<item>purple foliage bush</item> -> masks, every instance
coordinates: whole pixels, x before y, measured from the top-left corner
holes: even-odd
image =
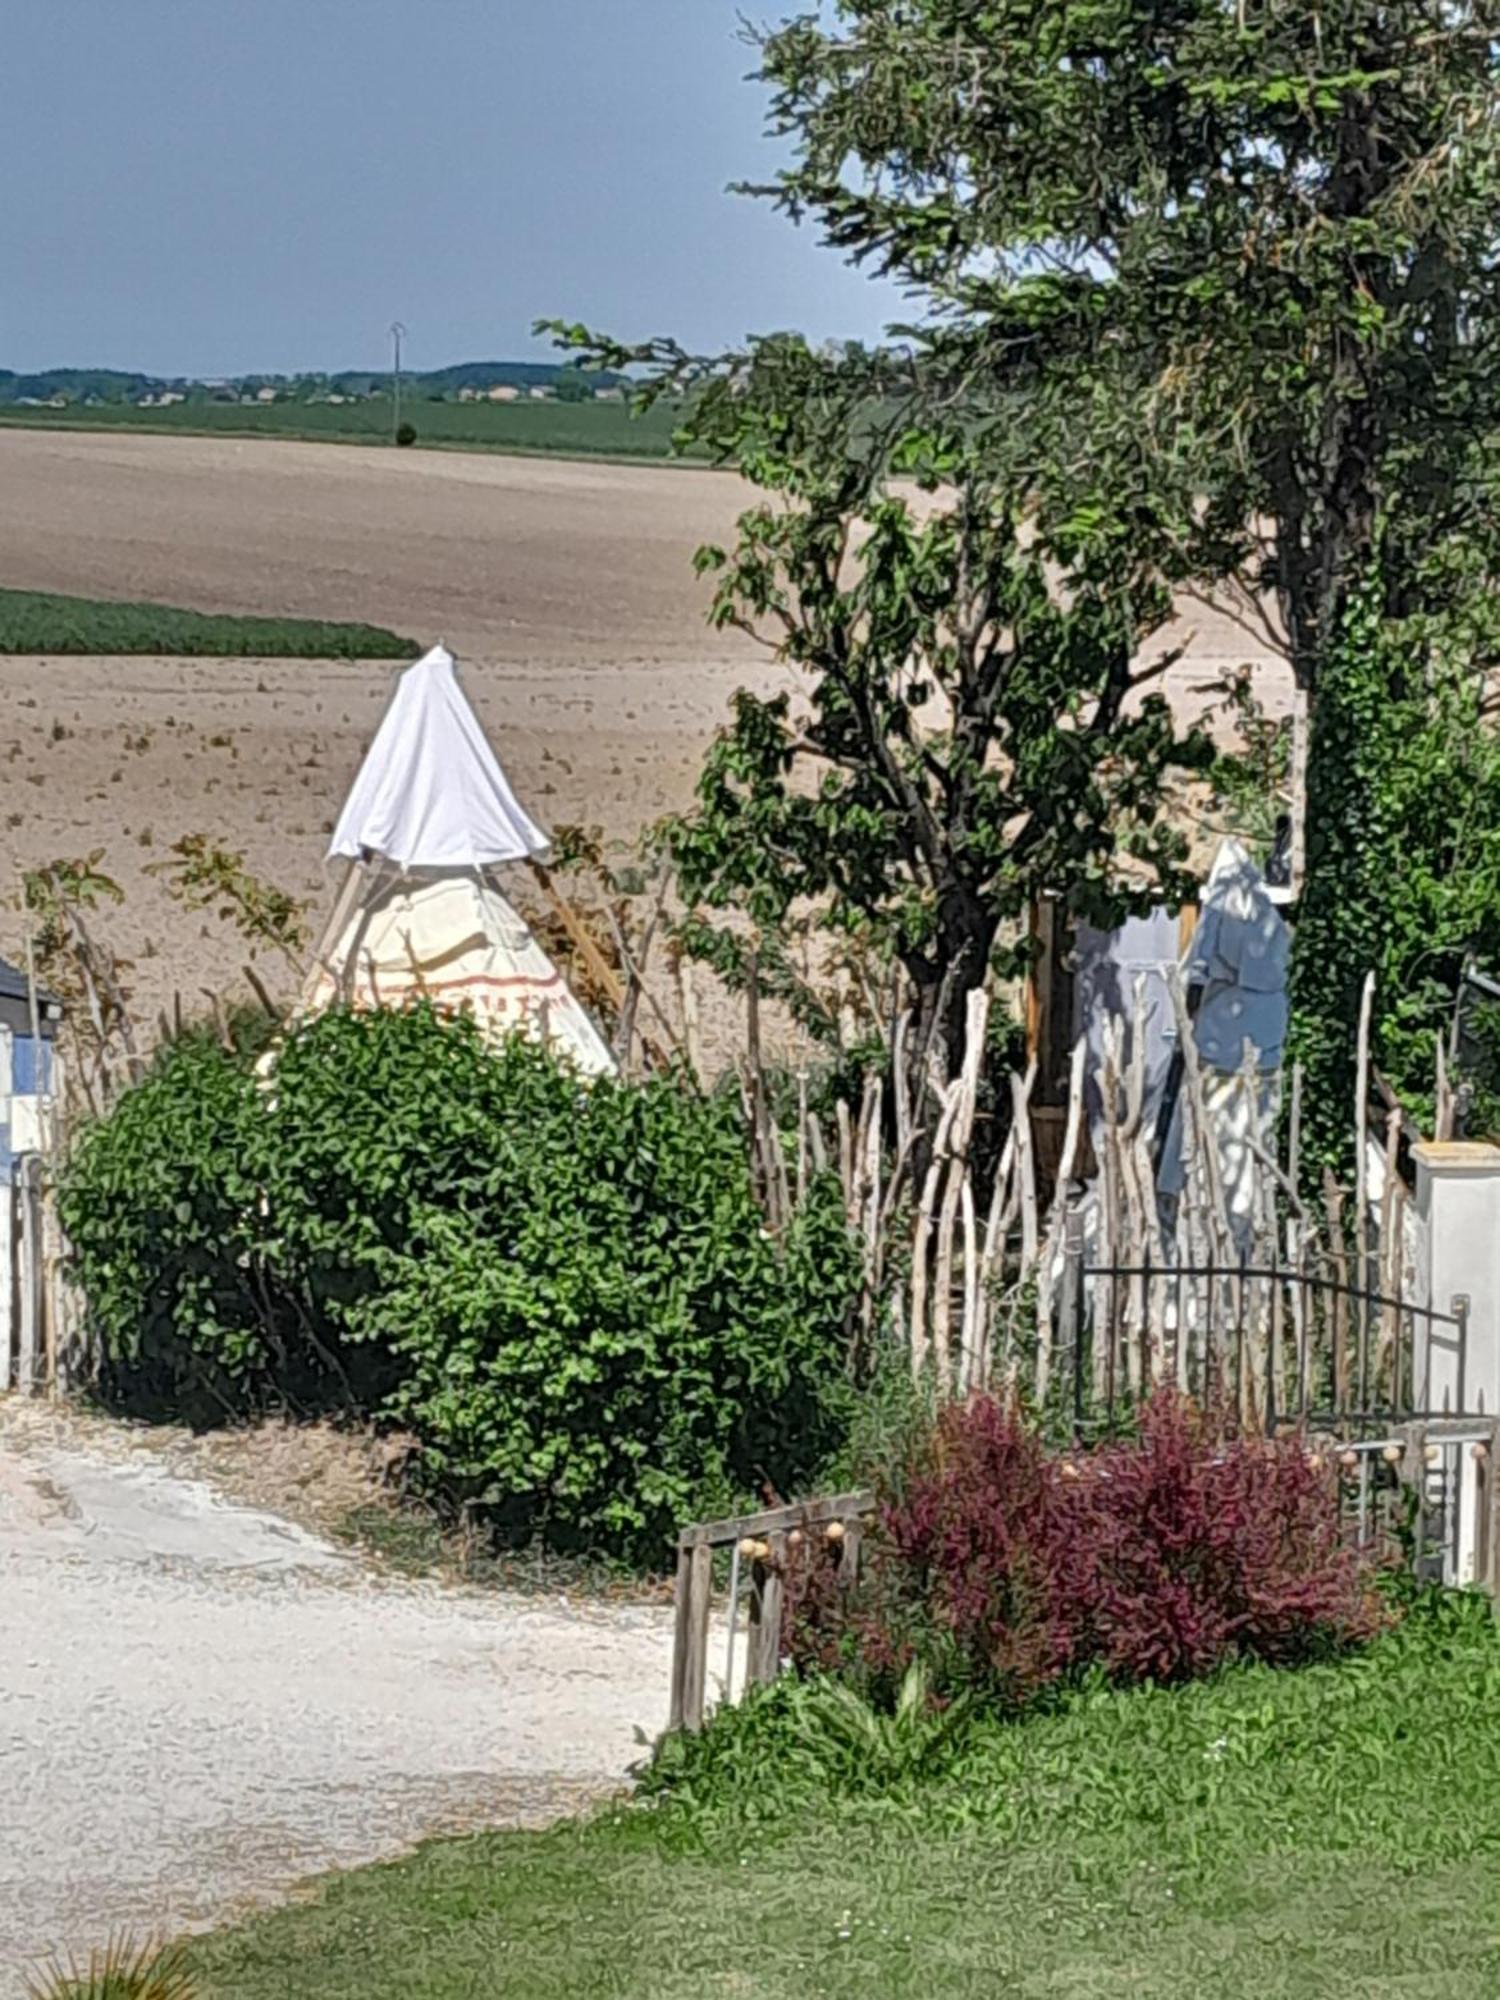
[[[846,1590],[824,1544],[804,1544],[788,1578],[786,1645],[799,1668],[850,1674],[877,1695],[891,1693],[912,1660],[923,1660],[940,1695],[970,1689],[997,1706],[1017,1709],[1069,1676],[1094,1667],[1123,1682],[1172,1682],[1206,1674],[1235,1657],[1290,1664],[1362,1642],[1385,1622],[1372,1564],[1348,1544],[1340,1528],[1335,1468],[1311,1458],[1301,1440],[1237,1436],[1182,1396],[1163,1393],[1144,1407],[1137,1435],[1082,1453],[1051,1456],[1016,1405],[987,1396],[947,1408],[909,1450],[887,1485],[866,1536],[862,1579]]]

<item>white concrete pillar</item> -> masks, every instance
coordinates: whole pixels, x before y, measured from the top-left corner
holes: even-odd
[[[1418,1273],[1426,1304],[1439,1313],[1467,1312],[1468,1330],[1462,1382],[1459,1377],[1458,1358],[1439,1337],[1432,1355],[1431,1408],[1442,1411],[1446,1395],[1454,1414],[1472,1414],[1481,1408],[1490,1415],[1500,1414],[1500,1148],[1486,1142],[1419,1142],[1414,1149],[1416,1169],[1416,1204],[1424,1268]]]
[[[1414,1147],[1419,1255],[1417,1293],[1436,1313],[1461,1315],[1467,1322],[1461,1353],[1448,1326],[1414,1319],[1415,1391],[1420,1406],[1428,1383],[1427,1410],[1455,1417],[1500,1415],[1500,1147],[1483,1142],[1421,1142]],[[1448,1471],[1458,1485],[1459,1516],[1455,1550],[1457,1583],[1473,1580],[1478,1524],[1470,1442],[1461,1438],[1443,1449]]]

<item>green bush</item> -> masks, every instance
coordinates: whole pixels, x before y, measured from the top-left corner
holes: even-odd
[[[245,1383],[276,1380],[291,1394],[278,1344],[281,1317],[267,1296],[257,1217],[254,1166],[246,1151],[258,1110],[254,1078],[247,1064],[227,1055],[211,1033],[192,1033],[174,1042],[106,1119],[85,1126],[73,1146],[61,1189],[60,1211],[103,1354],[100,1388],[153,1414],[178,1409],[197,1422],[240,1403]]]
[[[417,1471],[430,1489],[512,1540],[660,1561],[682,1517],[806,1480],[839,1444],[849,1416],[843,1334],[859,1271],[834,1188],[820,1188],[781,1242],[769,1237],[752,1194],[739,1107],[700,1096],[675,1076],[638,1086],[605,1079],[589,1085],[529,1042],[488,1047],[471,1025],[418,1010],[324,1016],[287,1038],[269,1084],[209,1040],[183,1041],[74,1149],[62,1202],[76,1272],[105,1345],[108,1394],[202,1418],[225,1408],[350,1406],[405,1425],[419,1440]]]

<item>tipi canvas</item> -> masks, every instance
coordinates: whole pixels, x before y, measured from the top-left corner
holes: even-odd
[[[303,1010],[314,1013],[338,1002],[361,1007],[400,1006],[419,996],[471,1014],[494,1035],[521,1031],[556,1046],[587,1076],[614,1070],[612,1055],[582,1006],[492,874],[497,863],[540,858],[547,839],[522,810],[457,680],[453,656],[439,645],[404,672],[336,826],[329,857],[348,861],[350,872],[304,987]]]

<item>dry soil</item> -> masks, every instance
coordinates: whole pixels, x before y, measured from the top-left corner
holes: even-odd
[[[667,466],[623,466],[272,441],[45,433],[0,430],[0,584],[162,602],[209,610],[367,619],[459,651],[469,689],[525,803],[546,823],[595,823],[622,839],[687,798],[699,759],[737,686],[776,687],[788,678],[744,638],[706,628],[706,587],[690,567],[698,543],[728,537],[748,491],[729,474]],[[0,860],[26,865],[96,851],[127,894],[108,934],[129,960],[142,1012],[234,984],[244,950],[213,914],[184,914],[150,870],[179,836],[202,830],[245,852],[252,869],[320,905],[329,894],[321,865],[328,831],[389,691],[390,667],[245,660],[18,658],[0,661],[0,772],[5,776]],[[1241,660],[1256,659],[1271,703],[1285,701],[1285,673],[1230,619],[1192,604],[1171,636],[1189,647],[1163,683],[1179,709],[1202,706],[1201,687]],[[16,926],[0,915],[0,947],[16,948]]]

